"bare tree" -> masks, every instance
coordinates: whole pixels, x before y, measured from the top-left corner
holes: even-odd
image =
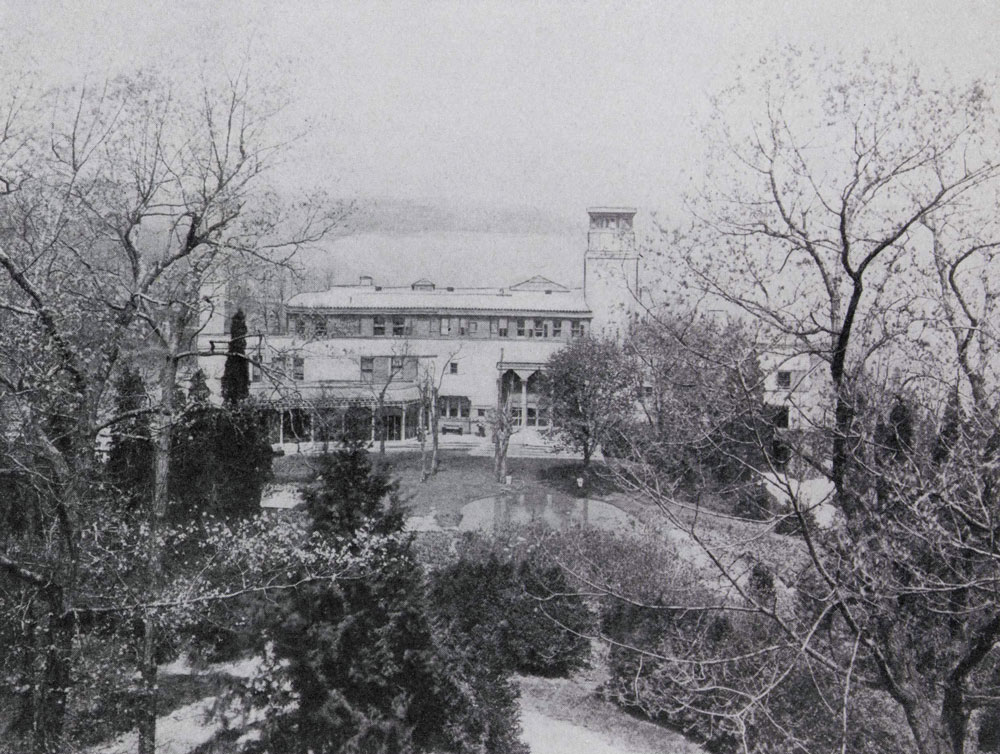
[[[497,483],[503,483],[507,475],[507,456],[510,439],[516,428],[511,408],[511,395],[504,395],[502,380],[502,376],[498,376],[496,384],[497,396],[495,408],[488,412],[487,421],[491,431],[491,436],[494,446],[494,478]]]
[[[869,59],[854,67],[842,62],[829,67],[792,52],[757,69],[718,102],[714,182],[690,202],[697,219],[688,235],[678,239],[681,260],[698,288],[771,329],[773,337],[826,362],[832,387],[832,480],[841,489],[847,469],[853,408],[850,396],[851,377],[894,349],[906,351],[914,317],[895,316],[904,308],[918,309],[922,291],[909,288],[909,272],[919,268],[922,221],[971,199],[974,192],[996,178],[998,168],[991,159],[990,105],[981,84],[930,90],[915,70],[890,68]],[[755,114],[746,137],[733,133],[729,115],[742,112]]]
[[[46,584],[52,641],[34,741],[39,751],[56,745],[61,738],[66,692],[71,686],[72,628],[88,604],[80,585],[87,578],[83,531],[92,524],[101,491],[95,445],[98,433],[121,419],[108,409],[107,389],[124,355],[139,355],[157,375],[158,398],[152,412],[156,463],[154,491],[146,509],[145,584],[152,596],[161,588],[161,530],[167,499],[171,430],[178,418],[174,397],[179,364],[197,355],[193,340],[204,313],[198,287],[223,258],[283,259],[297,247],[319,239],[340,220],[340,208],[323,201],[310,201],[284,212],[267,186],[267,170],[285,147],[266,133],[275,103],[259,106],[251,77],[243,71],[220,87],[207,84],[181,95],[150,75],[54,93],[45,101],[48,117],[27,122],[19,154],[27,154],[26,167],[11,159],[6,166],[18,172],[6,185],[18,189],[3,197],[4,231],[0,254],[4,291],[2,310],[21,335],[4,338],[0,368],[1,400],[16,407],[21,444],[18,453],[28,469],[44,470],[54,538],[41,558],[40,542],[26,552],[10,548],[0,561],[6,574],[27,586]],[[156,707],[155,616],[146,609],[142,647],[143,707],[140,723],[140,752],[154,751]]]
[[[440,415],[438,402],[441,386],[449,364],[462,350],[461,344],[448,354],[438,367],[436,358],[428,359],[424,368],[421,373],[419,388],[421,397],[421,410],[427,411],[432,448],[429,468],[427,467],[425,453],[425,437],[421,437],[422,470],[421,475],[422,481],[437,473],[439,466],[439,421]]]
[[[726,168],[709,172],[724,179],[692,202],[697,218],[689,235],[675,238],[691,281],[718,306],[752,321],[761,341],[714,354],[717,369],[739,376],[749,348],[784,346],[825,364],[829,377],[812,395],[820,418],[803,436],[783,435],[795,454],[808,462],[795,474],[776,464],[763,433],[745,435],[760,446],[758,470],[784,504],[767,522],[741,522],[733,509],[686,496],[669,469],[641,451],[617,467],[619,481],[666,516],[703,584],[698,590],[685,581],[666,591],[611,589],[638,610],[609,641],[633,659],[621,697],[653,713],[665,714],[744,751],[788,750],[865,751],[883,734],[890,748],[926,753],[963,752],[974,738],[976,717],[996,713],[1000,605],[993,588],[1000,573],[995,543],[997,403],[992,317],[996,276],[992,222],[974,222],[992,208],[997,172],[988,99],[978,83],[964,89],[929,87],[916,72],[865,62],[861,66],[824,68],[792,55],[764,87],[734,93],[736,99],[764,92],[763,115],[742,138],[727,130],[719,146]],[[756,382],[741,376],[731,389],[735,405],[753,409]],[[808,710],[807,725],[794,713],[793,699]],[[840,512],[820,516],[824,499]]]

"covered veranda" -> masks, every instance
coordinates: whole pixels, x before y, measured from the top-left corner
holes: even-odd
[[[547,428],[551,426],[551,419],[548,408],[545,404],[544,393],[543,364],[531,362],[501,362],[497,365],[500,372],[501,400],[509,406],[516,426],[522,428],[528,427]]]
[[[389,387],[382,398],[369,384],[354,385],[323,386],[316,389],[307,388],[295,393],[261,401],[266,415],[270,442],[274,445],[339,442],[344,439],[368,440],[373,441],[380,439],[380,425],[388,442],[416,438],[422,428],[427,426],[426,412],[421,410],[421,401],[418,389],[413,386]]]

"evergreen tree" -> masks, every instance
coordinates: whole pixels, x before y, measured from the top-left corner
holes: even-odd
[[[173,474],[170,481],[171,517],[177,520],[189,520],[203,512],[224,518],[251,515],[258,510],[263,487],[270,478],[272,453],[261,418],[260,412],[246,401],[230,403],[221,408],[211,405],[211,395],[203,370],[198,370],[192,375],[182,421],[176,433],[172,453]]]
[[[358,442],[322,459],[320,486],[306,494],[313,532],[323,539],[367,536],[367,530],[398,537],[385,543],[377,568],[363,577],[300,586],[283,604],[273,629],[275,653],[286,664],[291,686],[298,699],[296,710],[272,725],[265,748],[322,754],[346,751],[398,753],[436,750],[461,751],[524,752],[517,738],[516,693],[508,678],[483,668],[468,648],[447,633],[436,631],[427,597],[423,574],[410,549],[409,539],[402,536],[403,515],[394,484],[383,466],[374,466]]]
[[[249,362],[246,356],[246,338],[247,330],[245,316],[242,310],[238,310],[232,318],[230,329],[230,337],[224,371],[221,381],[222,400],[228,405],[232,405],[244,400],[249,396]]]
[[[263,487],[271,477],[272,452],[260,410],[247,401],[229,405],[214,410],[214,466],[218,474],[218,481],[213,502],[213,509],[216,514],[227,518],[253,515],[259,508]]]
[[[188,520],[198,515],[199,511],[211,510],[221,478],[216,457],[216,409],[210,404],[210,391],[203,371],[199,369],[191,376],[184,414],[175,430],[171,450],[170,501],[169,517],[177,521]]]
[[[139,413],[127,417],[113,426],[111,433],[111,442],[106,469],[108,480],[121,493],[119,498],[128,509],[133,509],[151,496],[154,478],[154,451],[150,434],[149,414]],[[121,414],[138,411],[147,407],[147,395],[143,380],[138,371],[126,366],[115,384],[117,412]]]
[[[189,402],[192,406],[199,407],[204,407],[208,405],[210,398],[211,392],[207,384],[207,380],[203,370],[199,369],[192,375],[189,384],[189,389],[186,404]]]
[[[396,483],[391,479],[385,466],[374,466],[362,440],[348,440],[338,452],[321,456],[319,475],[321,487],[305,491],[306,507],[312,521],[313,529],[329,537],[352,538],[366,522],[376,534],[392,534],[402,531],[405,513],[399,501]]]

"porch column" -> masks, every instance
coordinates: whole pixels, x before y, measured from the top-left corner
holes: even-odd
[[[522,379],[522,396],[521,427],[527,427],[527,379]]]
[[[283,418],[284,410],[280,408],[278,412],[279,436],[279,444],[284,444],[283,429]]]
[[[402,413],[401,424],[401,439],[406,441],[406,404],[403,404],[401,408]]]

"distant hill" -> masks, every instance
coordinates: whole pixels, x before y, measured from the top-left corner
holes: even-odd
[[[356,232],[326,241],[322,247],[303,252],[299,261],[307,271],[301,290],[322,290],[334,285],[356,283],[360,275],[372,275],[376,284],[405,285],[426,277],[438,285],[503,287],[539,275],[571,287],[582,286],[583,257],[586,246],[586,225],[581,221],[575,231],[510,233],[466,230]]]
[[[586,217],[584,208],[580,208],[580,218],[567,218],[533,207],[499,207],[492,205],[449,206],[440,203],[378,198],[360,199],[349,221],[349,229],[356,233],[381,233],[404,234],[434,232],[511,232],[533,234],[561,234],[581,230]]]

